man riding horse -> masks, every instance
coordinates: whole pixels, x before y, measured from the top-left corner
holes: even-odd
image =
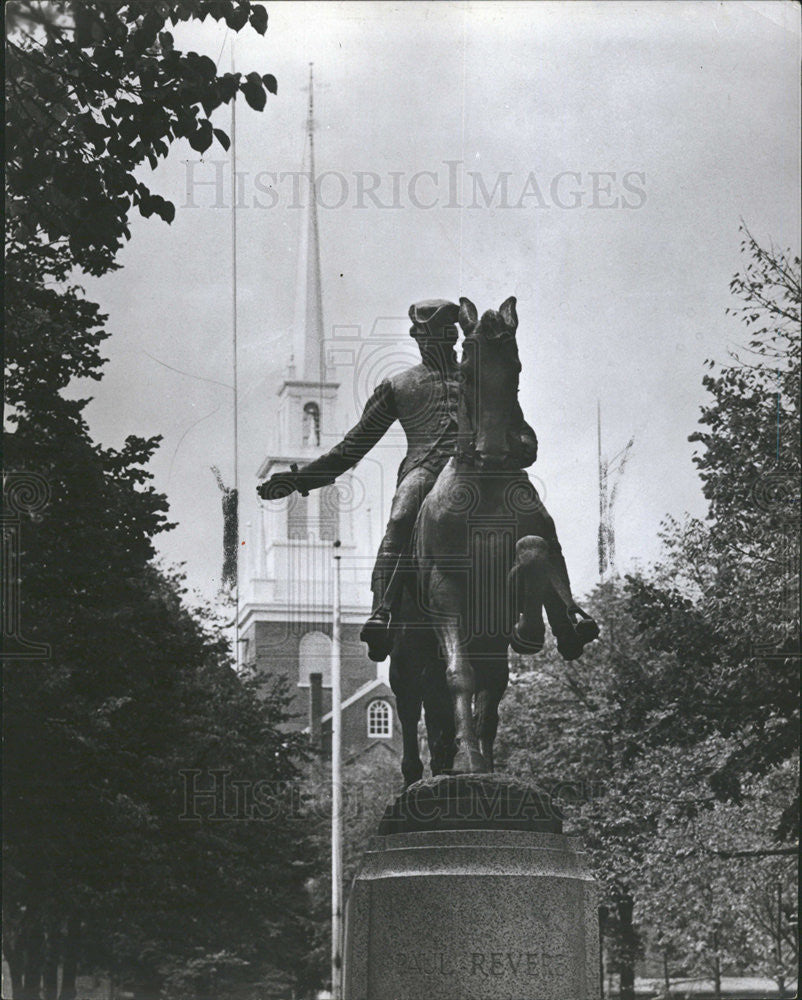
[[[393,643],[391,620],[398,597],[397,570],[409,550],[414,525],[423,500],[458,447],[458,430],[459,368],[454,349],[457,339],[456,324],[461,308],[448,300],[434,299],[413,304],[408,311],[412,324],[410,334],[419,346],[422,362],[380,383],[368,401],[359,421],[333,449],[300,469],[276,474],[256,488],[263,499],[278,499],[296,491],[305,496],[309,491],[331,484],[340,475],[352,468],[383,436],[395,421],[399,419],[407,438],[407,453],[401,464],[387,528],[380,545],[372,577],[373,609],[360,634],[371,659],[380,663],[390,654]],[[522,499],[537,523],[537,534],[546,541],[552,570],[563,592],[570,595],[570,582],[554,524],[534,487],[524,475],[528,496]],[[594,631],[575,628],[577,616],[589,621],[572,600],[568,605],[560,604],[557,612],[547,606],[550,625],[562,657],[575,660]],[[505,450],[505,468],[522,470],[532,465],[537,456],[537,438],[515,401],[515,415]]]

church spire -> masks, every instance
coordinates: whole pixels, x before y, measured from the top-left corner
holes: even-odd
[[[326,380],[318,218],[317,211],[317,181],[315,164],[314,125],[313,66],[310,62],[308,112],[307,125],[309,180],[308,200],[302,212],[293,337],[293,355],[296,377],[304,382],[321,382]]]

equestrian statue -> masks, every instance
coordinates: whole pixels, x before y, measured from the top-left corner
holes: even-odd
[[[325,455],[292,472],[276,474],[256,488],[263,499],[275,499],[328,485],[358,462],[398,419],[405,432],[408,448],[399,470],[389,520],[372,575],[373,609],[360,634],[373,661],[390,658],[390,680],[397,702],[404,743],[402,770],[408,784],[422,777],[416,727],[424,707],[432,773],[485,773],[493,770],[493,747],[498,721],[498,706],[508,682],[508,646],[524,654],[538,652],[544,645],[543,608],[563,659],[574,660],[599,633],[596,623],[575,603],[554,522],[524,470],[537,458],[537,437],[524,418],[517,398],[520,366],[516,338],[518,322],[515,297],[509,297],[497,311],[489,310],[480,318],[471,301],[426,300],[410,306],[411,334],[421,351],[421,363],[381,383],[369,399],[358,423]],[[457,321],[464,332],[462,360],[456,358]]]

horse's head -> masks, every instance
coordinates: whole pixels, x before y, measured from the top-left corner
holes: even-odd
[[[520,364],[516,339],[518,322],[515,297],[509,297],[497,310],[487,310],[479,320],[476,306],[466,298],[460,298],[459,322],[465,335],[460,370],[462,382],[459,419],[460,453],[471,456],[483,468],[504,468],[510,457],[509,433],[516,414]]]

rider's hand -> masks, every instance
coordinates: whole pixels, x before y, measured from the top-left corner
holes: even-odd
[[[276,473],[267,480],[257,486],[257,493],[262,499],[271,500],[278,500],[287,497],[298,489],[297,478],[291,473]]]

